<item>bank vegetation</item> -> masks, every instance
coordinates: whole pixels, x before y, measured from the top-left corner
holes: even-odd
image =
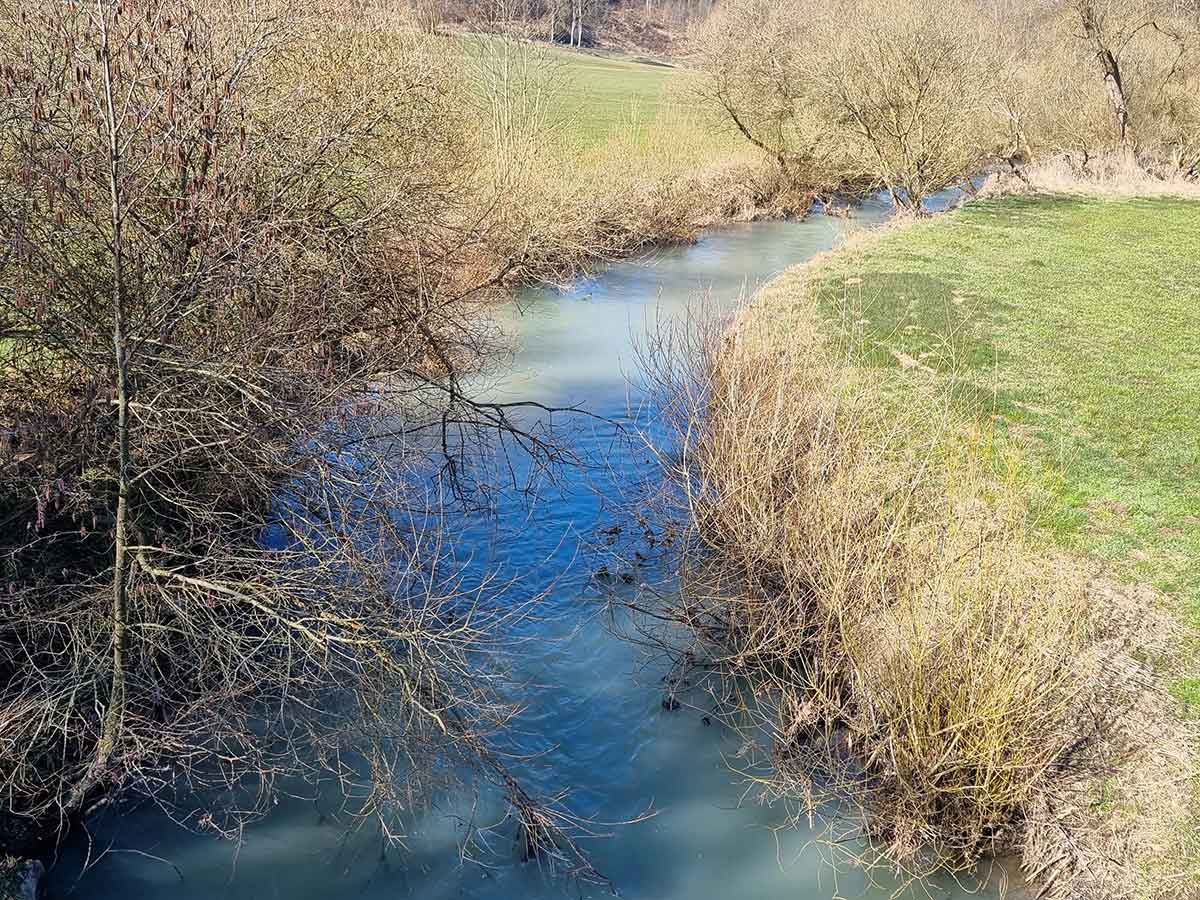
[[[886,868],[914,880],[949,872],[973,886],[988,878],[990,860],[1016,857],[1035,893],[1052,897],[1190,897],[1198,871],[1194,801],[1196,736],[1167,690],[1172,676],[1186,672],[1184,632],[1168,601],[1151,590],[1120,585],[1096,565],[1049,546],[1036,527],[1018,442],[975,416],[978,385],[955,378],[952,346],[939,347],[928,362],[908,358],[880,368],[861,326],[871,307],[847,284],[842,318],[829,319],[818,298],[829,272],[817,268],[787,274],[766,288],[728,330],[704,320],[661,332],[644,357],[647,387],[662,406],[668,435],[651,441],[669,479],[655,509],[684,546],[681,591],[633,601],[641,635],[676,659],[676,678],[704,685],[725,723],[745,736],[736,767],[767,800],[792,806],[798,821],[818,819],[836,862]]]
[[[520,404],[479,403],[462,390],[461,375],[504,358],[487,310],[516,282],[565,280],[585,267],[658,241],[688,239],[706,220],[739,213],[775,190],[749,163],[704,175],[714,156],[685,118],[653,138],[633,126],[589,157],[569,140],[552,111],[561,73],[539,50],[485,35],[472,43],[426,35],[409,4],[209,3],[198,0],[107,0],[6,5],[0,13],[0,781],[0,847],[18,856],[42,851],[92,811],[128,796],[151,800],[186,826],[234,836],[289,783],[340,783],[349,819],[372,817],[397,838],[407,813],[451,779],[490,785],[508,800],[520,851],[599,879],[573,842],[564,812],[524,792],[493,741],[512,711],[500,698],[504,630],[533,604],[490,576],[468,575],[442,525],[445,507],[484,504],[490,460],[518,453],[551,467],[568,456],[552,435],[523,427]]]
[[[1116,898],[1191,897],[1197,891],[1196,735],[1167,686],[1189,668],[1186,629],[1168,597],[1115,582],[1101,567],[1056,549],[1038,529],[1019,441],[996,427],[979,383],[958,377],[954,328],[919,357],[902,354],[881,368],[869,323],[874,314],[850,267],[817,266],[773,283],[729,328],[705,321],[659,334],[646,353],[644,372],[671,434],[650,440],[667,473],[666,518],[685,540],[682,597],[635,600],[646,637],[671,649],[682,672],[701,670],[726,721],[746,734],[744,769],[768,797],[796,804],[799,816],[828,820],[831,846],[916,877],[947,871],[971,878],[981,860],[1015,855],[1039,896]],[[1192,3],[1124,2],[775,2],[730,0],[706,22],[697,44],[706,100],[732,131],[768,156],[787,181],[816,198],[883,189],[901,211],[926,213],[932,196],[990,170],[1003,190],[1195,195],[1200,171],[1200,10]],[[844,276],[835,309],[813,286]]]

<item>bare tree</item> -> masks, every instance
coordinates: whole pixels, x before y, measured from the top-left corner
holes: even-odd
[[[342,29],[329,9],[177,0],[73,0],[0,11],[0,565],[5,580],[0,617],[0,778],[11,811],[50,830],[127,790],[150,796],[187,824],[225,831],[268,808],[274,783],[291,775],[366,779],[372,789],[350,813],[377,816],[389,829],[429,783],[461,770],[498,785],[533,843],[580,874],[596,877],[551,809],[540,807],[512,778],[489,740],[510,713],[490,687],[500,671],[479,669],[508,620],[526,607],[493,579],[463,570],[441,537],[439,496],[464,486],[463,448],[491,434],[543,457],[555,452],[544,436],[522,429],[510,404],[478,404],[461,391],[457,374],[485,349],[475,305],[510,271],[509,260],[461,272],[483,243],[488,223],[471,210],[471,149],[452,76],[415,35],[389,27]],[[217,806],[215,787],[237,800]],[[431,493],[423,474],[442,472]]]
[[[811,78],[816,94],[815,102],[836,135],[847,143],[853,168],[873,173],[899,207],[919,212],[926,197],[962,181],[998,150],[997,128],[988,111],[986,88],[995,74],[988,65],[982,23],[968,4],[946,3],[933,7],[901,0],[880,0],[858,19],[835,28],[821,42],[826,54],[812,63]]]
[[[1194,11],[1179,3],[1144,0],[1116,3],[1109,0],[1074,0],[1073,9],[1085,44],[1104,85],[1114,123],[1118,145],[1128,157],[1135,152],[1135,94],[1139,89],[1146,95],[1142,102],[1157,109],[1142,112],[1144,118],[1160,118],[1165,111],[1160,101],[1181,77],[1195,70],[1199,35]],[[1136,79],[1128,77],[1131,69]]]
[[[919,211],[924,197],[954,183],[976,168],[989,151],[994,140],[981,91],[988,77],[979,31],[967,5],[930,7],[901,0],[884,0],[864,6],[830,2],[731,0],[707,22],[700,40],[700,58],[708,76],[704,93],[744,138],[774,158],[791,181],[816,193],[840,189],[863,190],[885,185],[899,204]]]

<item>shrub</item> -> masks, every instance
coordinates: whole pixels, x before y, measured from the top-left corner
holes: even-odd
[[[478,309],[505,269],[470,270],[482,239],[473,210],[473,154],[452,72],[410,27],[400,7],[106,0],[97,4],[49,2],[0,10],[0,531],[5,590],[0,609],[0,782],[13,817],[46,825],[50,836],[97,801],[128,790],[161,803],[182,821],[228,834],[271,806],[279,779],[310,776],[368,782],[351,814],[377,816],[385,827],[450,772],[467,770],[498,783],[539,846],[555,821],[514,783],[486,742],[508,713],[478,669],[507,613],[490,604],[490,591],[467,584],[440,535],[440,493],[469,492],[469,447],[516,432],[502,407],[474,403],[458,389],[457,374],[487,350]],[[418,469],[442,474],[433,492],[413,474]],[[562,834],[549,855],[571,855],[573,844]]]
[[[728,721],[744,729],[748,748],[761,748],[772,774],[755,776],[769,795],[799,803],[801,816],[834,818],[831,840],[844,848],[858,827],[869,837],[864,857],[919,876],[946,869],[966,875],[985,856],[1026,848],[1025,865],[1061,897],[1104,882],[1118,897],[1139,888],[1146,851],[1158,853],[1160,835],[1112,844],[1096,820],[1064,824],[1071,797],[1090,792],[1114,772],[1110,742],[1157,751],[1160,736],[1142,738],[1127,718],[1146,693],[1139,668],[1124,651],[1132,623],[1107,604],[1085,565],[1042,549],[1030,531],[1025,498],[1013,479],[1014,450],[964,414],[953,384],[912,359],[893,371],[861,365],[853,328],[862,313],[849,303],[844,316],[852,336],[845,343],[829,338],[804,275],[792,275],[769,287],[727,333],[712,327],[664,334],[645,359],[648,381],[670,424],[670,438],[651,441],[675,488],[668,495],[684,519],[688,559],[680,602],[654,608],[650,623],[666,617],[685,624],[692,643],[671,644],[681,661],[716,670],[712,691]]]

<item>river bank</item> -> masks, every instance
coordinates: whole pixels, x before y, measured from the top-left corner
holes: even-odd
[[[610,590],[634,593],[640,580],[666,586],[676,562],[666,549],[641,562],[633,584],[599,582],[592,576],[623,513],[612,500],[656,473],[628,434],[659,421],[654,408],[630,408],[628,375],[654,321],[686,319],[700,289],[729,312],[740,295],[842,239],[846,221],[816,214],[803,222],[763,222],[711,232],[692,245],[671,247],[611,266],[563,291],[527,288],[513,305],[501,307],[500,326],[516,336],[518,350],[509,368],[477,376],[467,386],[483,401],[532,400],[551,407],[582,405],[601,418],[569,427],[581,464],[538,486],[536,502],[516,487],[498,494],[495,516],[468,516],[452,523],[459,556],[473,558],[472,577],[520,575],[510,590],[514,598],[547,592],[538,614],[505,634],[514,700],[523,707],[504,744],[525,784],[543,796],[568,791],[563,804],[605,836],[586,842],[597,866],[624,896],[826,900],[834,894],[883,900],[903,885],[883,875],[830,864],[816,831],[793,825],[788,808],[746,799],[740,776],[727,768],[742,741],[714,718],[704,691],[678,691],[679,709],[663,709],[670,663],[614,635],[605,613]],[[377,833],[343,811],[337,793],[288,792],[265,821],[248,827],[238,843],[164,826],[165,817],[152,807],[123,805],[93,820],[91,842],[76,833],[49,877],[52,896],[68,892],[89,860],[89,847],[112,848],[83,874],[90,896],[198,899],[220,894],[231,898],[361,896],[512,898],[606,897],[608,888],[551,877],[536,863],[519,863],[500,797],[442,794],[407,830],[404,851],[383,850]],[[906,896],[978,897],[947,877],[910,887]],[[460,859],[467,823],[494,823],[488,848],[470,844]],[[874,225],[889,215],[885,205],[871,202],[857,214],[860,225]],[[557,417],[529,410],[522,423],[533,429]],[[527,485],[530,467],[517,466],[515,485]]]
[[[916,867],[950,864],[1007,849],[1019,851],[1032,881],[1056,896],[1191,896],[1197,878],[1195,688],[1190,650],[1196,635],[1198,486],[1195,424],[1186,414],[1200,399],[1190,335],[1196,334],[1200,276],[1192,250],[1200,205],[1177,200],[1111,200],[1034,196],[975,202],[946,216],[885,230],[772,282],[726,335],[690,361],[699,386],[676,401],[678,480],[688,485],[696,541],[718,560],[703,581],[742,584],[731,596],[693,596],[675,613],[700,631],[724,620],[725,639],[700,641],[719,659],[753,675],[772,704],[777,787],[807,804],[830,793],[859,804],[863,823],[891,856]],[[659,385],[684,384],[666,363],[657,373]]]

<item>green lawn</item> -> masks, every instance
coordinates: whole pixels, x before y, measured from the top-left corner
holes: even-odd
[[[694,100],[688,96],[687,84],[696,75],[687,69],[620,57],[539,45],[518,45],[536,55],[555,88],[553,117],[561,122],[565,134],[585,149],[600,143],[616,129],[635,123],[646,124],[653,122],[665,101],[682,108],[694,106]],[[460,39],[470,54],[472,42],[497,40],[479,36]]]
[[[1011,198],[973,203],[954,213],[887,234],[861,251],[835,255],[819,278],[820,300],[831,313],[845,311],[847,295],[860,313],[874,360],[880,365],[924,365],[957,372],[969,388],[964,394],[982,415],[995,415],[1002,430],[1028,446],[1027,474],[1046,533],[1061,545],[1103,561],[1120,578],[1149,582],[1179,599],[1200,628],[1200,203],[1159,199],[1115,201],[1068,198]],[[1179,689],[1200,703],[1200,684],[1188,682]]]

